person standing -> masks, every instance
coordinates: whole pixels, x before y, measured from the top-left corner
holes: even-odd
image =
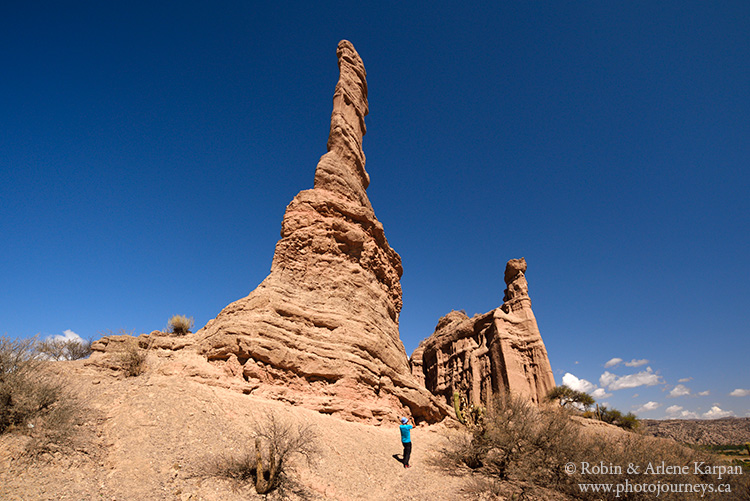
[[[410,468],[410,458],[412,447],[410,432],[414,425],[408,423],[409,419],[403,416],[401,419],[400,431],[403,448],[403,464],[405,468]]]

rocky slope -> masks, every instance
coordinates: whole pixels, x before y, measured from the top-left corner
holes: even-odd
[[[665,438],[669,438],[682,443],[704,445],[739,445],[750,441],[750,418],[722,418],[724,419],[706,420],[640,420],[640,429],[645,434]]]
[[[406,470],[394,456],[402,453],[397,421],[375,426],[345,421],[324,414],[236,391],[247,383],[232,376],[219,364],[209,364],[197,354],[184,350],[162,349],[152,345],[147,352],[146,371],[138,377],[123,377],[114,352],[95,354],[91,360],[49,363],[56,379],[66,383],[82,416],[69,440],[33,458],[23,454],[32,437],[16,432],[0,435],[0,499],[9,501],[56,500],[60,499],[124,501],[137,500],[222,501],[267,499],[256,494],[251,484],[241,485],[205,474],[220,456],[253,452],[255,424],[267,422],[271,414],[293,425],[308,425],[314,430],[317,452],[310,463],[299,458],[292,463],[298,494],[290,493],[283,499],[332,500],[465,500],[473,499],[463,491],[470,477],[458,475],[448,476],[431,462],[443,442],[444,425],[418,426],[413,432],[412,468]]]

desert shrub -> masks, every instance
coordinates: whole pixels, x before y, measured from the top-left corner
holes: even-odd
[[[636,430],[639,425],[639,421],[636,415],[629,411],[627,414],[621,416],[620,420],[615,424],[623,429],[630,430]]]
[[[146,368],[147,350],[140,349],[137,338],[133,338],[128,340],[124,345],[121,350],[116,352],[115,356],[117,364],[126,377],[136,377],[142,374]]]
[[[32,439],[28,448],[31,453],[43,452],[54,445],[65,442],[72,435],[75,420],[80,414],[79,403],[65,388],[60,380],[44,373],[44,361],[36,350],[37,339],[11,340],[3,336],[0,340],[0,434],[15,429],[31,435]]]
[[[750,499],[747,475],[726,475],[722,478],[695,472],[694,464],[703,462],[707,465],[720,464],[720,459],[670,441],[629,433],[586,431],[573,422],[563,407],[540,408],[527,401],[507,395],[500,403],[486,414],[482,427],[466,428],[463,441],[452,438],[442,455],[455,465],[468,466],[486,478],[488,482],[474,482],[472,489],[482,489],[489,496],[495,495],[505,481],[524,482],[556,490],[578,499],[591,500],[603,498],[601,492],[586,492],[581,489],[581,484],[640,485],[646,484],[672,486],[691,484],[731,484],[731,493],[722,494],[721,499]],[[649,474],[643,474],[648,465],[662,466],[688,466],[689,474],[662,473],[657,470]],[[658,499],[702,499],[702,492],[671,492],[661,491]],[[634,491],[620,493],[618,499],[631,500],[654,499],[654,492]],[[595,467],[600,465],[621,467],[621,470]],[[629,464],[637,466],[639,471],[628,470]],[[574,473],[568,469],[572,463],[575,467]],[[616,497],[614,491],[607,499]]]
[[[289,475],[293,470],[292,459],[300,456],[310,461],[317,452],[317,436],[313,427],[299,423],[295,424],[280,418],[272,412],[268,412],[253,424],[254,448],[245,450],[237,454],[224,454],[209,460],[203,474],[232,480],[240,484],[252,483],[259,494],[266,494],[272,491],[293,488],[295,484]]]
[[[567,412],[560,408],[540,408],[525,399],[507,394],[504,399],[497,405],[487,421],[485,439],[490,443],[486,469],[494,476],[501,478],[534,478],[547,480],[560,477],[563,473],[563,466],[567,461],[567,452],[578,441],[579,435]]]
[[[444,458],[456,464],[475,469],[502,480],[518,476],[523,477],[545,473],[541,476],[559,475],[566,460],[565,452],[577,439],[577,431],[564,410],[559,408],[541,409],[530,402],[513,395],[505,395],[498,404],[488,410],[480,425],[468,428],[463,434],[459,433],[449,438],[449,445],[441,451]]]
[[[36,414],[50,405],[56,398],[55,389],[37,381],[37,375],[41,364],[33,349],[36,339],[20,340],[11,340],[4,336],[0,338],[0,434],[11,427],[21,425]]]
[[[605,406],[600,406],[597,410],[596,414],[599,420],[629,430],[635,430],[639,424],[637,417],[631,412],[624,415],[617,409],[610,409]]]
[[[25,431],[32,439],[26,444],[25,453],[29,456],[38,456],[48,452],[52,452],[67,448],[69,451],[76,442],[76,427],[84,414],[79,400],[63,389],[59,394],[59,398],[42,413],[38,414],[27,423]]]
[[[483,466],[489,447],[488,443],[481,434],[475,434],[464,429],[454,432],[450,432],[446,435],[447,445],[439,451],[442,461],[438,461],[439,464],[443,465],[449,470],[454,467],[467,467],[471,469],[477,469]]]
[[[69,361],[82,359],[88,357],[91,353],[91,341],[85,341],[81,342],[77,340],[67,339],[47,339],[49,340],[37,342],[34,348],[42,357],[50,360],[61,361],[65,360]]]
[[[493,478],[482,476],[472,476],[463,488],[463,491],[468,495],[477,500],[484,500],[489,499],[493,500],[498,499],[519,499],[516,497],[500,497],[507,493],[505,487],[506,487],[503,483]]]
[[[192,317],[189,318],[183,315],[173,315],[169,320],[167,326],[168,331],[176,335],[185,335],[191,332],[191,330],[194,324],[194,321]]]

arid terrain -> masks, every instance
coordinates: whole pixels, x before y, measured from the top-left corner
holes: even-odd
[[[245,393],[244,379],[227,371],[224,363],[210,363],[188,350],[151,349],[144,352],[147,360],[142,374],[128,378],[115,355],[100,353],[84,360],[46,363],[46,369],[71,392],[68,399],[81,415],[67,437],[56,443],[33,442],[45,428],[55,424],[41,422],[34,428],[15,430],[0,436],[0,500],[100,499],[105,500],[233,500],[266,498],[256,493],[252,481],[238,481],[211,474],[221,458],[254,453],[254,436],[259,426],[273,418],[293,426],[305,426],[314,431],[314,452],[309,461],[299,456],[286,466],[290,481],[284,491],[273,491],[267,499],[354,500],[442,500],[507,499],[564,500],[574,498],[546,487],[545,483],[527,484],[521,476],[499,483],[500,490],[476,488],[482,477],[471,469],[448,464],[440,452],[461,428],[451,417],[438,424],[417,426],[412,433],[413,442],[412,467],[406,470],[399,459],[402,452],[397,423],[370,424],[350,421],[301,407]],[[578,417],[574,419],[585,433],[614,443],[630,441],[634,435],[608,424]],[[725,499],[745,499],[741,495]]]
[[[743,444],[750,441],[750,418],[724,418],[712,420],[699,420],[695,419],[689,420],[641,420],[641,427],[644,434],[665,438],[669,438],[682,443],[702,445],[718,445]]]
[[[293,477],[299,484],[301,495],[288,492],[283,498],[346,500],[423,500],[476,499],[464,490],[473,477],[468,471],[447,473],[435,463],[436,453],[444,444],[445,424],[417,427],[412,433],[413,444],[412,467],[407,470],[394,456],[402,453],[397,423],[376,426],[346,421],[310,410],[256,397],[228,388],[219,374],[214,381],[195,371],[190,361],[181,360],[182,354],[149,353],[146,372],[136,377],[126,377],[120,372],[88,360],[49,363],[57,378],[63,378],[84,411],[84,418],[74,431],[70,444],[29,458],[23,451],[32,438],[19,432],[0,435],[0,500],[100,499],[109,500],[222,500],[261,499],[250,483],[242,487],[231,481],[203,475],[220,455],[253,451],[254,423],[268,419],[270,413],[285,421],[310,425],[317,435],[315,442],[318,452],[309,464],[303,460],[296,462]]]

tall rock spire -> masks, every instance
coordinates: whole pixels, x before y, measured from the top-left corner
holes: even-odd
[[[366,71],[363,62],[352,44],[343,39],[338,45],[337,52],[340,76],[334,92],[330,131],[327,146],[328,151],[320,160],[316,169],[314,187],[336,192],[367,207],[371,207],[365,191],[371,181],[365,169],[365,157],[362,147],[362,142],[366,129],[364,117],[368,114]]]
[[[413,377],[397,326],[402,304],[400,278],[403,271],[399,254],[389,246],[382,224],[376,218],[365,190],[369,183],[362,146],[368,104],[364,65],[350,42],[341,41],[337,49],[340,76],[334,95],[328,151],[318,162],[313,189],[302,191],[287,205],[269,276],[249,295],[229,305],[196,334],[199,352],[214,363],[223,364],[246,380],[248,393],[274,398],[349,419],[378,423],[411,413],[417,421],[437,422],[450,412]]]

